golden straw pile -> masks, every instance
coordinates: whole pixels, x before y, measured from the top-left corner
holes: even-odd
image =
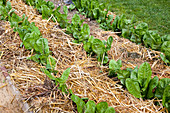
[[[41,16],[32,7],[27,5],[21,0],[11,0],[11,6],[15,9],[17,14],[21,16],[25,13],[30,22],[35,22],[36,25],[40,30],[43,37],[48,39],[50,49],[52,53],[56,60],[56,70],[59,71],[56,77],[60,77],[64,70],[70,67],[71,69],[69,78],[66,83],[68,88],[72,89],[73,93],[80,97],[88,98],[95,101],[97,103],[102,101],[106,101],[111,106],[115,108],[116,112],[124,113],[141,112],[164,112],[163,105],[159,102],[162,100],[144,100],[136,98],[120,85],[118,80],[114,80],[117,78],[111,78],[107,77],[108,73],[108,66],[100,66],[100,63],[95,60],[97,59],[87,55],[83,48],[82,44],[76,44],[72,42],[73,38],[65,33],[64,31],[58,27],[58,23],[53,22],[49,19],[50,20],[42,20]],[[43,73],[39,70],[43,67],[34,62],[26,59],[31,55],[33,51],[27,51],[24,47],[20,47],[21,41],[19,37],[18,33],[14,33],[7,21],[3,26],[5,29],[4,33],[1,35],[0,39],[2,43],[0,46],[2,52],[0,55],[0,59],[5,67],[10,71],[10,75],[21,94],[23,102],[29,103],[30,108],[26,111],[43,112],[76,112],[76,107],[73,103],[68,95],[64,95],[58,90],[53,81],[52,81]],[[162,63],[159,57],[160,52],[151,50],[131,42],[129,40],[118,37],[114,32],[108,31],[104,31],[100,29],[93,25],[89,28],[94,29],[91,34],[94,34],[95,37],[106,40],[109,36],[113,36],[114,42],[113,40],[112,49],[108,53],[109,59],[121,59],[123,64],[122,69],[128,68],[133,68],[136,66],[141,64],[146,61],[150,63],[153,72],[152,76],[158,76],[159,78],[170,77],[170,68]],[[155,106],[154,103],[156,102],[160,103],[160,106]],[[89,23],[88,19],[85,19],[85,23]]]

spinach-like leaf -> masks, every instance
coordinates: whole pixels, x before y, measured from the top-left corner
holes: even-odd
[[[162,44],[161,49],[161,50],[165,55],[168,60],[170,60],[170,41],[166,41]]]
[[[61,86],[66,82],[69,76],[70,72],[70,68],[67,68],[63,73],[61,77],[60,78],[56,78],[56,83],[57,81],[60,85]]]
[[[103,55],[105,52],[105,46],[102,41],[98,39],[94,39],[92,46],[92,50],[95,51],[93,52],[97,54],[98,60],[99,61],[101,62],[103,57]]]
[[[170,63],[170,62],[167,58],[166,60],[166,56],[162,53],[161,52],[160,56],[162,60],[166,63]]]
[[[57,20],[57,21],[59,24],[61,28],[66,28],[69,20],[67,18],[68,14],[67,16],[68,10],[66,6],[63,6],[63,10],[64,14],[61,14],[59,10],[60,10],[60,5],[57,9],[52,12],[55,17]]]
[[[157,87],[159,79],[156,75],[152,80],[151,78],[151,80],[148,86],[149,86],[147,94],[147,98],[152,98],[154,96],[153,89]]]
[[[64,15],[65,13],[67,16],[68,12],[68,9],[66,5],[64,5],[63,8]]]
[[[168,35],[165,35],[161,37],[162,41],[162,42],[169,41],[170,41],[170,34],[166,34]]]
[[[27,16],[24,21],[23,19],[22,26],[21,27],[19,26],[15,28],[14,27],[14,31],[19,33],[20,39],[23,41],[26,34],[28,33],[32,33],[33,32],[37,34],[37,35],[41,35],[40,34],[39,28],[35,26],[35,23],[31,22],[33,23],[29,23],[27,19]],[[34,38],[37,39],[37,37]]]
[[[106,46],[107,45],[106,49],[107,51],[111,49],[111,45],[113,41],[113,37],[111,35],[107,40]]]
[[[128,29],[123,28],[122,31],[122,36],[125,38],[130,39],[131,33],[132,32]]]
[[[60,78],[56,78],[55,80],[56,86],[59,82],[59,89],[63,92],[67,94],[69,93],[67,92],[69,92],[65,83],[67,80],[69,76],[70,72],[70,68],[67,68],[63,73],[61,77]]]
[[[170,78],[162,78],[158,83],[158,85],[156,91],[155,96],[161,99],[163,96],[164,89],[170,84]]]
[[[19,35],[21,40],[23,41],[26,34],[31,32],[28,30],[28,26],[24,26],[22,27],[17,27],[13,29],[15,30],[13,31],[18,32]]]
[[[39,35],[40,35],[40,32],[38,27],[36,27],[34,22],[31,22],[28,27],[27,29],[32,32],[34,31],[35,32]]]
[[[103,29],[107,30],[107,31],[112,29],[111,23],[113,19],[113,15],[108,15],[108,17],[106,21],[100,24],[100,27]]]
[[[0,3],[0,5],[5,6],[6,4],[6,0],[1,0]]]
[[[30,25],[30,22],[28,21],[28,17],[25,17],[25,13],[22,17],[23,21],[22,19],[22,26],[26,26]]]
[[[69,10],[71,10],[71,11],[75,9],[76,7],[76,6],[72,4],[69,6]]]
[[[90,36],[87,42],[85,40],[84,43],[83,47],[87,53],[91,53],[92,51],[92,46],[94,38],[93,36]]]
[[[148,24],[143,22],[144,23],[141,23],[136,26],[135,33],[141,36],[145,35],[145,34],[148,30]]]
[[[132,33],[130,40],[133,42],[137,43],[138,44],[142,42],[143,37],[146,33],[148,30],[148,24],[146,23],[141,23],[137,25],[135,29],[131,29]]]
[[[110,60],[109,65],[109,70],[110,68],[109,74],[110,76],[114,76],[114,74],[122,70],[120,68],[122,67],[122,63],[121,60],[118,60],[117,62],[114,60]]]
[[[117,15],[114,20],[112,24],[112,30],[114,31],[118,31],[116,30],[118,25],[119,16]]]
[[[85,113],[95,113],[95,108],[96,106],[94,101],[91,100],[86,103],[86,108]]]
[[[72,0],[76,7],[76,8],[81,9],[82,8],[81,1],[83,0]]]
[[[8,15],[9,16],[8,12],[12,9],[11,3],[9,1],[5,2],[7,1],[2,1],[0,5],[0,20],[4,20],[7,19]],[[11,14],[13,12],[12,10]]]
[[[141,95],[139,83],[129,78],[127,78],[125,83],[128,91],[137,98],[141,98]]]
[[[47,19],[51,16],[52,12],[52,10],[46,5],[42,5],[41,7],[42,13],[42,17],[43,19]]]
[[[106,102],[101,102],[97,104],[96,107],[96,113],[105,113],[105,111],[106,111],[108,107],[108,103]]]
[[[138,82],[138,77],[137,79],[138,73],[138,66],[136,66],[132,71],[130,75],[130,78],[134,81]]]
[[[8,13],[12,8],[11,3],[12,2],[7,1],[6,3],[6,7],[5,8]]]
[[[122,29],[125,28],[125,22],[126,18],[124,14],[122,14],[119,19],[118,22],[117,27],[118,29]]]
[[[40,70],[45,73],[51,80],[56,80],[56,79],[47,69],[43,68]]]
[[[35,6],[36,1],[35,3],[36,0],[26,0],[26,3],[32,6]]]
[[[88,24],[83,24],[83,27],[81,27],[81,33],[79,38],[79,42],[85,41],[89,39],[90,32],[90,28],[89,28]]]
[[[34,49],[35,44],[36,42],[40,37],[37,33],[33,31],[32,33],[27,33],[24,38],[23,41],[23,43],[26,49],[30,49],[28,50]]]
[[[100,12],[99,8],[96,8],[92,10],[94,19],[98,19],[98,18],[100,14]]]
[[[78,113],[83,113],[85,109],[85,103],[82,99],[77,96],[73,94],[71,96],[72,101],[76,103],[77,107]]]
[[[126,70],[119,70],[119,72],[117,72],[118,78],[123,85],[125,85],[125,83],[126,79],[130,77],[130,72],[127,68]]]
[[[28,59],[32,60],[38,63],[40,63],[40,55],[38,54],[36,54],[32,56],[27,58]]]
[[[115,113],[115,111],[113,107],[108,107],[105,112],[106,113]]]
[[[72,19],[72,24],[76,25],[80,25],[81,26],[84,20],[81,20],[79,15],[77,14],[75,14]]]
[[[18,26],[20,22],[21,24],[22,18],[20,18],[17,14],[13,13],[11,14],[13,15],[9,16],[9,20],[10,22],[11,28],[15,27],[19,27]]]
[[[56,62],[54,58],[50,55],[49,55],[47,59],[47,62],[46,69],[54,69],[55,68]]]
[[[47,4],[45,0],[36,0],[35,3],[36,7],[35,5],[36,8],[39,12],[41,15],[42,11],[41,6],[46,5]]]
[[[139,82],[143,92],[144,91],[146,90],[151,79],[151,77],[152,73],[151,68],[149,63],[145,62],[146,63],[141,64],[138,71],[138,82]]]
[[[47,61],[48,55],[42,54],[41,53],[39,57],[40,59],[40,64],[44,65],[44,67],[47,63]]]
[[[165,90],[164,90],[162,102],[164,107],[166,107],[170,113],[170,84],[167,86],[166,86]]]
[[[47,4],[48,7],[52,10],[55,8],[54,3],[50,1],[48,1]]]
[[[49,52],[48,40],[45,38],[39,38],[36,42],[34,46],[34,49],[38,52],[39,52],[43,55],[49,55],[50,51]]]
[[[143,41],[146,47],[150,47],[155,50],[160,50],[162,42],[162,40],[158,33],[155,31],[150,31],[146,32],[146,33],[143,37]]]

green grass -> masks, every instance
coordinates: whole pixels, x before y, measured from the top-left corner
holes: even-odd
[[[148,23],[150,31],[151,30],[158,30],[159,34],[161,35],[170,34],[170,0],[98,0],[102,2],[108,3],[108,5],[111,5],[110,10],[110,11],[115,12],[120,15],[121,14],[125,14],[127,18],[131,18],[134,14],[135,16],[136,21],[143,22],[144,22]]]

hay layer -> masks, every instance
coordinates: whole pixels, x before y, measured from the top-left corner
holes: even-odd
[[[40,30],[43,37],[48,39],[50,49],[57,62],[56,64],[56,68],[59,72],[56,77],[60,77],[63,71],[69,67],[71,68],[70,76],[66,83],[68,88],[72,89],[73,93],[80,97],[87,97],[97,103],[103,101],[108,102],[109,106],[114,107],[116,111],[121,113],[126,112],[160,112],[165,110],[160,102],[162,100],[147,100],[137,99],[121,86],[116,78],[108,78],[108,66],[100,66],[99,62],[96,61],[96,58],[91,58],[93,57],[87,55],[83,48],[82,44],[78,44],[72,43],[73,38],[70,36],[64,33],[64,31],[58,27],[58,23],[55,23],[49,20],[42,20],[41,15],[38,15],[35,9],[27,5],[20,0],[11,0],[12,6],[20,17],[23,13],[27,15],[30,22],[35,22],[36,25]],[[33,52],[27,51],[24,47],[20,47],[21,41],[19,37],[18,33],[14,33],[7,21],[3,26],[5,29],[1,35],[0,40],[0,58],[3,64],[8,70],[11,74],[10,75],[19,91],[21,92],[23,101],[29,103],[30,107],[27,111],[42,112],[76,112],[76,108],[70,99],[69,95],[63,95],[57,88],[51,80],[43,73],[39,70],[43,67],[32,61],[26,60]],[[152,76],[158,76],[159,78],[170,77],[170,68],[162,63],[159,57],[160,52],[151,50],[144,47],[140,45],[137,45],[129,41],[129,40],[118,37],[115,32],[101,30],[98,26],[94,21],[89,21],[89,19],[85,19],[85,22],[89,24],[91,31],[91,35],[93,35],[97,38],[105,40],[110,36],[113,36],[114,42],[113,40],[112,49],[108,53],[109,59],[121,59],[123,63],[122,69],[128,68],[133,68],[136,66],[141,64],[146,61],[150,63],[153,72]],[[161,106],[155,106],[154,103],[159,102]],[[69,18],[76,12],[70,12]],[[80,17],[84,18],[83,16]]]

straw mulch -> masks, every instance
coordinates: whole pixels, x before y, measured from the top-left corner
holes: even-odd
[[[60,77],[64,70],[70,67],[71,69],[69,78],[66,83],[68,88],[72,89],[73,93],[80,97],[87,97],[97,103],[103,101],[108,102],[109,106],[114,107],[117,112],[125,113],[138,112],[164,112],[165,110],[159,100],[156,102],[160,103],[160,106],[154,106],[155,100],[144,100],[136,98],[120,85],[119,81],[114,78],[108,78],[108,66],[100,66],[100,64],[96,59],[89,56],[86,53],[83,49],[83,44],[78,44],[72,43],[73,38],[70,36],[64,33],[64,31],[58,27],[58,23],[55,23],[49,20],[42,20],[41,16],[31,7],[27,5],[20,0],[11,0],[12,6],[20,17],[23,13],[27,15],[30,22],[35,22],[36,25],[40,30],[43,37],[48,39],[50,49],[52,53],[56,60],[56,68],[59,72],[56,77]],[[39,70],[43,67],[42,66],[34,62],[26,59],[32,54],[32,51],[27,51],[24,47],[20,47],[21,41],[19,37],[18,33],[14,33],[7,21],[3,26],[5,29],[0,38],[0,52],[1,50],[0,58],[3,64],[8,70],[13,80],[15,85],[21,93],[23,101],[29,103],[30,107],[25,111],[44,112],[76,112],[76,108],[68,95],[63,95],[57,88],[51,80],[43,73]],[[137,65],[139,65],[146,61],[150,63],[153,72],[153,76],[158,76],[159,78],[170,77],[170,68],[162,63],[159,57],[160,52],[151,50],[139,45],[133,43],[126,39],[120,38],[114,33],[110,31],[105,31],[101,30],[95,22],[91,23],[88,18],[84,21],[90,25],[91,33],[93,35],[97,38],[106,40],[109,36],[113,36],[114,40],[112,45],[112,49],[108,53],[110,59],[121,59],[123,63],[122,70],[128,67],[133,68]]]

